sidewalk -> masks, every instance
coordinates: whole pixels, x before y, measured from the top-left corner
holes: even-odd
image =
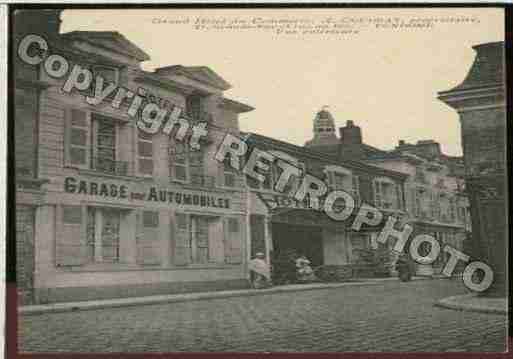
[[[190,293],[136,297],[110,299],[59,303],[23,306],[18,307],[18,314],[24,315],[74,311],[79,310],[91,310],[96,309],[155,304],[180,302],[197,300],[214,299],[244,296],[252,296],[266,294],[303,291],[321,289],[327,289],[351,286],[376,285],[388,281],[398,281],[397,277],[389,277],[385,278],[371,278],[339,283],[320,283],[283,285],[260,290],[250,289]],[[427,280],[433,278],[419,277],[413,277],[412,280]]]
[[[440,307],[457,310],[478,312],[494,314],[507,314],[508,310],[508,297],[498,298],[481,297],[473,293],[461,295],[444,298],[438,301],[435,305]]]

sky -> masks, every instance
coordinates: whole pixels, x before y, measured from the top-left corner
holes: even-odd
[[[151,59],[141,65],[146,70],[172,65],[208,66],[233,86],[225,96],[252,106],[256,110],[240,115],[241,129],[301,145],[312,137],[313,117],[324,106],[328,106],[339,128],[350,120],[362,128],[364,143],[384,149],[393,149],[399,139],[414,143],[420,140],[433,139],[439,142],[445,154],[462,155],[459,118],[455,111],[437,99],[437,92],[450,89],[463,81],[474,59],[473,45],[505,39],[503,9],[486,8],[418,9],[282,9],[231,9],[65,10],[61,17],[63,21],[61,31],[86,30],[118,31],[150,55]],[[354,24],[354,19],[396,19],[407,23],[413,19],[437,19],[430,28],[378,28],[374,25],[358,25],[350,27],[359,33],[345,34],[277,34],[274,30],[251,29],[242,30],[196,29],[193,22],[197,19],[255,20],[301,19],[319,24],[328,17]],[[474,21],[454,21],[466,18]]]

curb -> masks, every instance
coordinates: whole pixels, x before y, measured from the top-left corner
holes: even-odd
[[[113,308],[146,305],[181,302],[201,300],[263,295],[268,294],[292,292],[328,289],[350,286],[375,285],[381,284],[381,281],[360,281],[356,282],[350,282],[316,285],[309,285],[290,287],[274,287],[266,289],[254,290],[256,289],[197,293],[151,296],[126,298],[103,300],[75,302],[57,303],[46,305],[31,305],[18,307],[18,314],[23,315],[30,315],[48,313],[69,312],[73,311],[92,310],[106,308]]]
[[[464,311],[484,313],[493,314],[507,314],[508,310],[507,306],[504,308],[498,308],[490,306],[480,305],[465,303],[461,303],[461,299],[471,298],[475,297],[475,294],[467,294],[465,295],[461,295],[444,298],[436,302],[434,305],[438,307],[449,309]]]
[[[169,303],[236,297],[253,296],[269,294],[329,289],[352,286],[378,285],[386,282],[399,280],[395,277],[379,278],[375,278],[363,279],[338,283],[307,284],[288,286],[279,286],[266,289],[249,289],[209,292],[189,293],[123,298],[87,301],[58,303],[22,306],[18,307],[18,314],[26,316],[40,314],[92,310],[107,308],[114,308]],[[412,281],[443,279],[441,278],[421,277],[412,277]]]

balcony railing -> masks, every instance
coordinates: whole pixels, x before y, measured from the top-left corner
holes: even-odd
[[[191,184],[197,186],[211,188],[215,186],[215,177],[211,176],[201,175],[191,175]]]
[[[108,158],[98,157],[93,157],[91,163],[91,169],[100,172],[117,175],[124,176],[128,174],[128,161],[116,161]]]

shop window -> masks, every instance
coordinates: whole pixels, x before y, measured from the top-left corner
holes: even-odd
[[[174,260],[175,265],[201,264],[216,263],[227,263],[234,264],[242,262],[242,251],[241,247],[242,241],[242,231],[239,219],[197,215],[182,213],[175,213]]]
[[[108,208],[88,207],[87,230],[88,262],[115,263],[119,262],[120,227],[122,214],[121,210]]]
[[[138,165],[138,169],[140,174],[144,176],[153,176],[154,169],[153,152],[153,144],[152,135],[138,129],[137,131],[138,135],[137,145]]]

